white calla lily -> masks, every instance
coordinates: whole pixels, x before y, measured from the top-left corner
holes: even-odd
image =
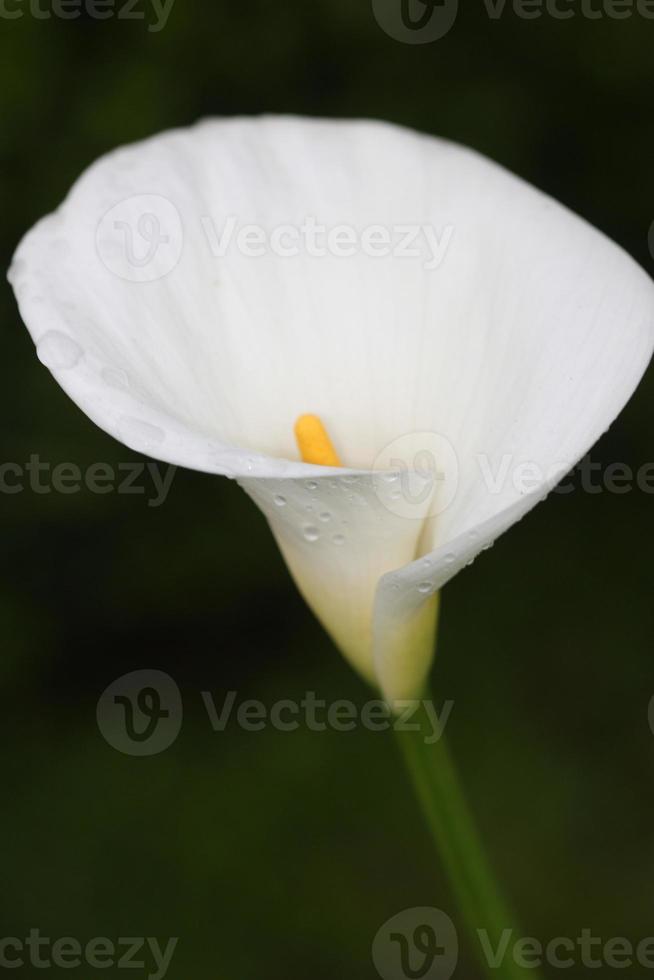
[[[419,693],[431,661],[437,592],[457,571],[532,507],[602,434],[630,397],[651,357],[654,335],[654,284],[620,248],[559,204],[469,149],[377,122],[265,118],[209,121],[112,152],[85,171],[60,209],[37,224],[19,245],[10,274],[21,312],[43,360],[63,388],[94,422],[130,447],[171,463],[236,478],[264,512],[299,587],[335,641],[360,672],[393,700]],[[307,411],[321,417],[344,467],[339,469],[302,463],[293,436],[294,420]],[[431,492],[414,495],[406,488],[426,451],[439,467]],[[510,479],[488,486],[507,458],[532,468],[529,489]],[[320,226],[331,231],[331,251],[315,244]],[[242,247],[225,242],[237,226]]]

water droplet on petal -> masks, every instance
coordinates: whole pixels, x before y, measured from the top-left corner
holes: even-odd
[[[341,534],[335,534],[332,538],[333,543],[338,546],[344,545],[345,541],[345,536]]]
[[[318,486],[318,484],[314,481],[307,481],[305,485],[306,487],[309,491],[313,491],[317,490]]]
[[[163,430],[157,426],[138,419],[126,416],[121,420],[119,425],[121,436],[127,444],[133,448],[146,450],[160,445],[165,440],[165,434]]]
[[[278,494],[274,496],[274,502],[277,507],[282,507],[286,505],[286,499],[282,494]]]
[[[445,564],[450,565],[454,563],[456,559],[456,557],[453,553],[449,553],[445,555],[444,560]]]
[[[60,331],[52,330],[44,334],[37,344],[37,355],[40,361],[47,367],[53,369],[69,369],[76,365],[83,355],[83,351],[76,341]]]
[[[418,591],[423,594],[427,594],[432,591],[433,587],[433,583],[429,582],[423,582],[418,585]]]
[[[102,377],[106,384],[118,389],[125,390],[129,388],[129,379],[127,374],[123,369],[107,367],[102,370]]]
[[[323,522],[327,522],[332,519],[331,518],[332,514],[326,511],[319,514],[319,520]]]
[[[311,525],[306,525],[303,530],[303,536],[306,540],[310,542],[316,542],[319,538],[319,534],[318,530],[315,526]]]

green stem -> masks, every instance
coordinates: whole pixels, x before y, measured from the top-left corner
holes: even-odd
[[[461,787],[452,759],[442,736],[435,744],[427,744],[433,729],[422,709],[419,730],[398,732],[399,742],[420,803],[448,875],[464,923],[478,958],[487,975],[495,980],[539,980],[540,974],[536,969],[519,966],[512,957],[510,946],[500,964],[492,965],[485,954],[478,930],[485,930],[491,950],[497,951],[505,930],[513,930],[513,939],[520,936],[488,862]]]

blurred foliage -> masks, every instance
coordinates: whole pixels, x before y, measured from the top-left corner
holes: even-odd
[[[230,482],[179,470],[166,506],[149,509],[143,497],[20,493],[2,498],[3,569],[0,596],[4,799],[0,828],[4,843],[1,934],[25,937],[32,927],[49,936],[180,936],[170,980],[249,977],[374,977],[369,944],[381,923],[403,907],[434,905],[456,913],[389,735],[351,733],[212,732],[200,698],[202,690],[272,701],[314,690],[320,698],[365,700],[370,696],[341,660],[297,596],[262,518]],[[382,33],[367,2],[340,0],[280,3],[177,0],[164,30],[153,34],[142,21],[37,19],[29,14],[0,23],[0,76],[4,202],[1,242],[5,267],[22,232],[60,200],[84,165],[118,144],[207,115],[274,111],[385,118],[468,143],[555,195],[613,237],[651,271],[646,234],[653,218],[651,89],[654,21],[519,19],[510,10],[493,22],[480,1],[461,10],[454,30],[435,44],[408,47]],[[591,926],[596,935],[641,938],[652,934],[654,740],[646,717],[653,681],[651,572],[652,502],[636,489],[623,494],[553,496],[446,589],[434,686],[439,700],[454,699],[450,738],[491,854],[529,934],[545,939]],[[1,393],[5,459],[117,463],[138,459],[92,426],[38,364],[8,288],[0,295],[5,371]],[[102,741],[94,721],[97,696],[119,674],[142,667],[166,669],[181,686],[185,709],[184,731],[169,750],[148,760],[122,756]],[[620,460],[636,468],[651,458],[652,374],[593,454],[601,462]],[[464,948],[459,976],[476,977],[469,950]],[[16,976],[41,975],[27,966]]]

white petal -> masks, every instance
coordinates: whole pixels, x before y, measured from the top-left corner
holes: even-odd
[[[372,654],[372,615],[376,588],[382,576],[412,560],[416,553],[422,526],[420,519],[408,520],[389,511],[385,506],[377,481],[366,474],[342,475],[343,470],[332,470],[330,476],[302,480],[249,478],[238,480],[265,514],[286,561],[300,590],[339,648],[363,676],[372,683],[376,683]]]
[[[11,276],[24,319],[56,379],[91,418],[122,442],[173,463],[238,477],[262,505],[299,585],[336,640],[366,676],[377,676],[389,697],[418,688],[429,664],[434,601],[425,585],[440,588],[468,558],[540,498],[556,472],[575,462],[610,424],[634,389],[652,353],[654,288],[648,277],[623,251],[563,207],[469,150],[380,123],[264,118],[211,121],[124,148],[100,160],[83,175],[60,210],[37,225],[20,244]],[[422,500],[409,516],[364,474],[354,500],[329,486],[334,476],[299,463],[293,440],[293,421],[307,410],[321,415],[346,467],[370,470],[390,443],[411,467],[421,432],[450,442],[459,464],[455,488],[447,469],[446,507]],[[245,255],[232,243],[220,258],[211,253],[232,216],[237,230],[250,223],[272,229],[313,220],[321,225],[383,226],[397,236],[399,226],[419,225],[419,256],[316,256]],[[543,475],[529,495],[507,482],[492,494],[478,472],[481,453],[494,473],[506,456],[538,465]],[[341,523],[347,544],[335,545],[325,530],[315,542],[303,537],[306,480],[313,475],[320,486],[321,507]],[[270,502],[277,492],[288,498],[286,511]],[[430,553],[429,576],[422,562],[407,562]]]

